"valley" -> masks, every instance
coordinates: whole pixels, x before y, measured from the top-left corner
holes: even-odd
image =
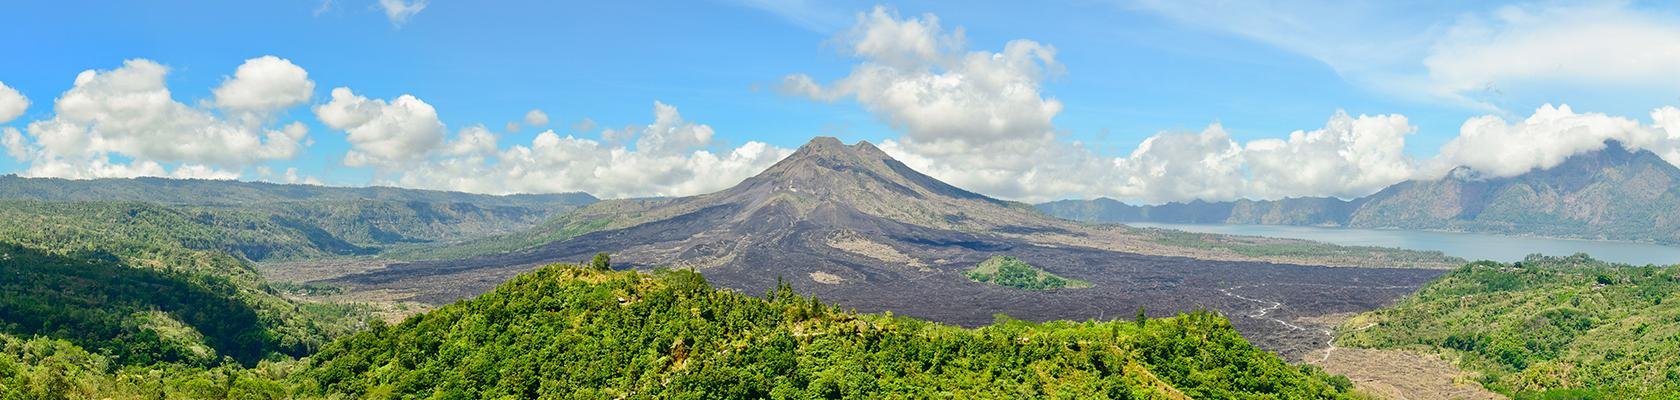
[[[535,266],[555,262],[580,262],[604,250],[622,267],[647,270],[662,267],[697,270],[716,286],[756,294],[783,282],[802,292],[863,312],[885,312],[971,327],[992,323],[998,313],[1033,321],[1123,319],[1141,307],[1156,316],[1206,309],[1226,314],[1241,333],[1262,347],[1295,359],[1324,344],[1323,326],[1304,330],[1296,321],[1332,313],[1360,312],[1384,306],[1463,261],[1432,253],[1369,247],[1341,247],[1294,240],[1211,235],[1080,224],[1045,217],[1029,209],[957,189],[907,168],[866,142],[847,146],[831,138],[818,138],[765,172],[725,191],[693,197],[633,202],[610,201],[591,205],[560,218],[613,221],[598,230],[518,251],[453,260],[403,262],[318,280],[362,291],[405,293],[415,302],[440,305],[475,296]],[[993,256],[1012,256],[1059,276],[1091,283],[1088,288],[1029,291],[973,282],[963,273]],[[1255,298],[1277,303],[1272,311],[1252,317]]]

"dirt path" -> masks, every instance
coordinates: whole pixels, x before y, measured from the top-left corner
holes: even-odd
[[[1321,331],[1328,337],[1326,341],[1326,346],[1323,357],[1313,364],[1323,365],[1330,358],[1332,354],[1337,348],[1335,345],[1335,334],[1334,329],[1325,329]],[[1372,322],[1349,331],[1352,332],[1356,332],[1368,329],[1377,325],[1375,322]]]

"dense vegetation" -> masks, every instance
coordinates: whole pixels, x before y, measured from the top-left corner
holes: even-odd
[[[0,241],[0,333],[63,339],[103,355],[117,365],[142,365],[160,362],[205,366],[221,363],[224,357],[249,366],[270,356],[303,356],[321,347],[331,337],[346,334],[365,324],[366,312],[357,306],[319,303],[298,303],[281,298],[242,261],[223,253],[113,242],[113,247],[44,249]]]
[[[1462,367],[1478,373],[1485,387],[1518,397],[1603,398],[1680,397],[1680,266],[1670,267],[1613,265],[1579,255],[1568,257],[1531,256],[1519,263],[1474,262],[1439,279],[1392,307],[1355,317],[1343,325],[1336,343],[1347,347],[1406,348],[1446,354]]]
[[[1070,287],[1080,288],[1091,286],[1088,282],[1068,279],[1052,274],[1011,256],[994,256],[984,261],[973,268],[965,272],[966,276],[977,282],[994,284],[1017,289],[1034,290],[1054,289]]]
[[[285,380],[303,364],[294,360],[263,361],[249,368],[230,363],[210,367],[169,363],[142,365],[119,365],[106,356],[90,352],[68,341],[40,337],[26,338],[0,333],[0,400],[23,400],[97,399],[106,400],[197,399],[211,400],[230,399],[271,400],[295,398],[291,394],[293,384]]]
[[[1196,398],[1344,398],[1351,383],[1307,367],[1292,366],[1244,341],[1221,316],[1203,312],[1138,322],[1056,322],[1037,324],[1002,318],[992,326],[970,330],[905,318],[848,312],[793,293],[785,285],[761,298],[712,289],[698,273],[662,270],[654,275],[555,265],[526,273],[483,296],[342,339],[318,353],[296,379],[305,395],[340,393],[372,398],[535,398],[544,396],[721,398],[900,397],[962,396],[1003,397],[1143,398],[1185,395]]]

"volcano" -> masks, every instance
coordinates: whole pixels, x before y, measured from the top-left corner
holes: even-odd
[[[958,188],[910,168],[866,141],[849,145],[822,136],[761,173],[721,192],[678,198],[601,201],[564,217],[596,227],[592,232],[514,252],[465,259],[394,264],[381,269],[337,278],[335,283],[411,294],[415,300],[441,304],[481,293],[516,274],[548,262],[579,262],[598,252],[612,252],[615,268],[688,268],[700,271],[713,285],[758,295],[782,282],[830,302],[868,312],[883,311],[967,326],[990,324],[998,313],[1029,320],[1130,318],[1141,306],[1154,316],[1206,307],[1224,312],[1251,341],[1288,356],[1323,344],[1327,336],[1310,321],[1321,315],[1364,311],[1383,306],[1440,274],[1453,260],[1434,254],[1370,248],[1348,248],[1294,240],[1208,235],[1110,225],[1089,225],[1045,216],[1028,204],[999,200]],[[1089,282],[1091,287],[1025,290],[975,282],[963,274],[989,257],[1010,255],[1058,276]],[[1291,252],[1262,250],[1292,248]]]

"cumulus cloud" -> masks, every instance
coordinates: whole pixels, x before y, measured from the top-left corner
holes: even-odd
[[[30,104],[29,100],[18,91],[0,82],[0,124],[10,122],[23,114]]]
[[[443,154],[450,156],[468,156],[493,154],[497,149],[497,139],[495,135],[483,126],[473,126],[458,132],[455,140],[446,144],[443,149]]]
[[[426,8],[428,4],[428,0],[416,0],[412,1],[400,0],[379,0],[378,5],[383,11],[387,17],[394,26],[400,27],[408,22],[408,20]]]
[[[1009,41],[1001,51],[969,51],[961,27],[947,32],[934,14],[903,18],[884,6],[856,16],[856,25],[838,38],[848,54],[861,60],[848,75],[826,85],[803,73],[785,76],[780,91],[822,101],[853,100],[903,133],[903,138],[884,145],[913,160],[925,160],[922,166],[952,172],[934,175],[986,193],[1018,199],[1071,184],[1053,173],[1055,165],[1081,166],[1095,161],[1045,157],[1057,147],[1052,120],[1063,108],[1058,100],[1041,95],[1042,82],[1061,71],[1053,47],[1029,40]]]
[[[1445,144],[1422,177],[1439,177],[1459,166],[1467,167],[1486,177],[1509,177],[1535,170],[1544,170],[1558,165],[1574,154],[1603,149],[1606,140],[1616,140],[1634,149],[1650,150],[1672,164],[1680,164],[1680,109],[1664,107],[1651,112],[1652,124],[1646,125],[1637,120],[1598,113],[1576,113],[1567,105],[1553,107],[1549,104],[1539,108],[1529,117],[1520,121],[1510,122],[1498,116],[1482,116],[1469,119],[1462,126],[1458,136]]]
[[[549,117],[546,113],[539,109],[532,109],[526,113],[523,120],[525,125],[533,127],[542,127],[548,125],[549,121]]]
[[[400,168],[423,159],[444,142],[445,127],[432,106],[414,96],[405,94],[390,101],[368,98],[355,94],[350,88],[340,87],[332,90],[330,102],[315,107],[316,117],[330,128],[345,131],[352,148],[342,160],[346,166],[373,166],[389,169]]]
[[[174,100],[165,83],[168,68],[149,59],[126,60],[122,67],[107,71],[86,70],[77,76],[72,87],[54,102],[53,118],[29,122],[26,136],[14,131],[6,132],[4,140],[8,153],[30,165],[21,175],[82,178],[150,175],[228,179],[238,175],[237,169],[267,161],[294,158],[308,143],[306,126],[295,121],[272,129],[252,122],[237,123],[224,120],[214,110],[194,107]],[[225,115],[245,111],[250,108],[221,109]],[[176,164],[170,172],[164,164]]]
[[[861,59],[849,75],[825,87],[807,75],[797,74],[786,76],[781,91],[823,100],[851,98],[904,132],[909,142],[925,145],[964,146],[1001,140],[1040,140],[1052,137],[1052,118],[1063,109],[1060,101],[1040,95],[1041,84],[1048,75],[1060,69],[1053,47],[1028,40],[1017,40],[1007,43],[1001,52],[967,51],[961,29],[947,34],[940,26],[938,18],[932,14],[902,19],[889,9],[879,7],[857,16],[857,25],[840,38],[849,45],[850,54]]]
[[[1311,131],[1296,131],[1289,134],[1287,139],[1261,139],[1248,142],[1243,146],[1243,159],[1251,179],[1246,196],[1272,198],[1308,195],[1350,198],[1372,193],[1394,183],[1410,178],[1415,171],[1414,162],[1404,154],[1405,138],[1418,130],[1402,115],[1350,116],[1344,112],[1336,112],[1323,128]]]
[[[31,152],[26,138],[15,128],[6,127],[0,129],[0,147],[4,147],[8,155],[13,158],[19,160],[23,160],[27,158]]]
[[[759,172],[793,151],[759,142],[749,142],[719,154],[708,149],[717,145],[711,127],[685,120],[674,106],[655,102],[653,123],[602,132],[635,139],[634,147],[555,133],[553,129],[540,133],[528,144],[520,144],[495,152],[494,138],[481,128],[464,130],[446,152],[419,167],[406,169],[393,183],[404,186],[487,193],[532,193],[584,191],[603,197],[679,196],[705,193],[729,187]]]
[[[308,78],[307,71],[288,60],[272,56],[265,56],[247,60],[237,68],[235,74],[212,91],[215,105],[225,111],[263,119],[278,111],[291,108],[308,101],[313,93],[316,84]]]

